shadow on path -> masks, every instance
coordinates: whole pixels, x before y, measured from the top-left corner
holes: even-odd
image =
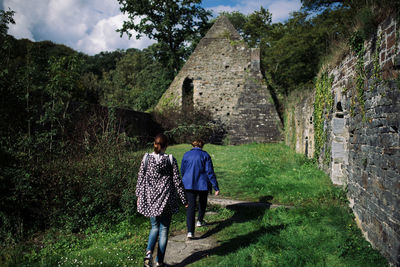
[[[193,263],[205,257],[212,255],[226,255],[234,252],[238,250],[242,247],[246,247],[257,242],[259,238],[266,234],[275,234],[284,228],[284,225],[277,225],[279,226],[264,227],[246,234],[237,236],[222,243],[222,245],[212,248],[195,252],[178,263],[168,266],[177,266],[175,267],[184,266]],[[197,239],[203,239],[208,238],[224,229],[225,228],[230,226],[234,223],[242,223],[254,220],[260,219],[264,216],[265,210],[269,209],[271,205],[266,205],[267,203],[263,205],[252,205],[257,203],[252,203],[242,203],[225,206],[229,209],[234,210],[234,215],[224,221],[216,222],[217,225],[202,235]],[[196,243],[196,240],[191,241]]]

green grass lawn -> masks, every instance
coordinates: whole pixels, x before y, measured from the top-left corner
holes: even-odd
[[[282,144],[252,144],[237,146],[221,146],[207,145],[203,148],[211,155],[219,183],[222,197],[256,201],[266,201],[293,206],[293,208],[282,208],[272,209],[258,208],[233,210],[215,207],[210,208],[218,213],[205,218],[213,225],[201,228],[198,234],[208,233],[218,240],[218,247],[210,251],[209,256],[193,263],[196,266],[387,266],[385,259],[365,241],[355,223],[342,189],[332,185],[328,177],[309,160],[295,153]],[[149,221],[140,215],[115,225],[99,222],[79,235],[59,230],[50,230],[33,239],[28,243],[11,248],[3,248],[1,252],[0,266],[141,266],[149,229]],[[184,231],[185,227],[184,208],[173,218],[171,232]],[[184,153],[192,147],[188,145],[176,145],[168,148],[167,153],[172,153],[180,163]]]
[[[226,146],[206,145],[204,148],[212,157],[222,196],[256,201],[266,199],[274,203],[295,205],[322,199],[320,198],[330,197],[334,194],[341,194],[340,190],[331,187],[331,183],[323,173],[316,168],[314,164],[303,156],[295,153],[282,144],[249,144],[251,145],[233,146]],[[172,153],[177,159],[180,162],[184,153],[192,147],[189,145],[179,145],[168,148],[167,153]]]
[[[252,144],[237,146],[221,146],[207,145],[203,148],[211,155],[219,183],[222,197],[259,201],[266,201],[293,206],[293,208],[263,209],[245,209],[233,210],[219,209],[219,215],[207,218],[213,225],[202,229],[203,233],[209,231],[218,239],[220,246],[210,252],[210,256],[194,263],[194,266],[387,266],[386,260],[364,240],[360,231],[355,224],[354,218],[346,200],[345,193],[341,188],[332,185],[328,176],[316,167],[312,161],[292,151],[282,144]],[[174,154],[179,161],[186,150],[190,149],[189,144],[170,147],[167,152]]]

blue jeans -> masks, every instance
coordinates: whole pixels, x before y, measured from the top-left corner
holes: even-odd
[[[169,228],[172,216],[171,214],[163,214],[156,217],[150,217],[151,227],[152,227],[150,231],[147,248],[146,251],[150,251],[153,253],[154,248],[158,238],[158,247],[156,261],[159,263],[163,263],[167,244]]]

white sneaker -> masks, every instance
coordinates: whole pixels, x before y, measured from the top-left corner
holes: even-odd
[[[192,232],[188,232],[187,237],[187,238],[191,239],[194,238],[194,234]]]
[[[202,221],[197,221],[196,226],[199,227],[206,226],[207,225],[204,221],[200,222]]]
[[[152,261],[152,256],[151,251],[148,251],[146,254],[145,258],[144,259],[144,267],[151,267],[153,266]]]

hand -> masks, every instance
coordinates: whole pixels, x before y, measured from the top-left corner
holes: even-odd
[[[219,191],[215,191],[215,196],[218,196],[219,195]]]
[[[186,203],[185,208],[188,208],[189,205],[187,204]]]

